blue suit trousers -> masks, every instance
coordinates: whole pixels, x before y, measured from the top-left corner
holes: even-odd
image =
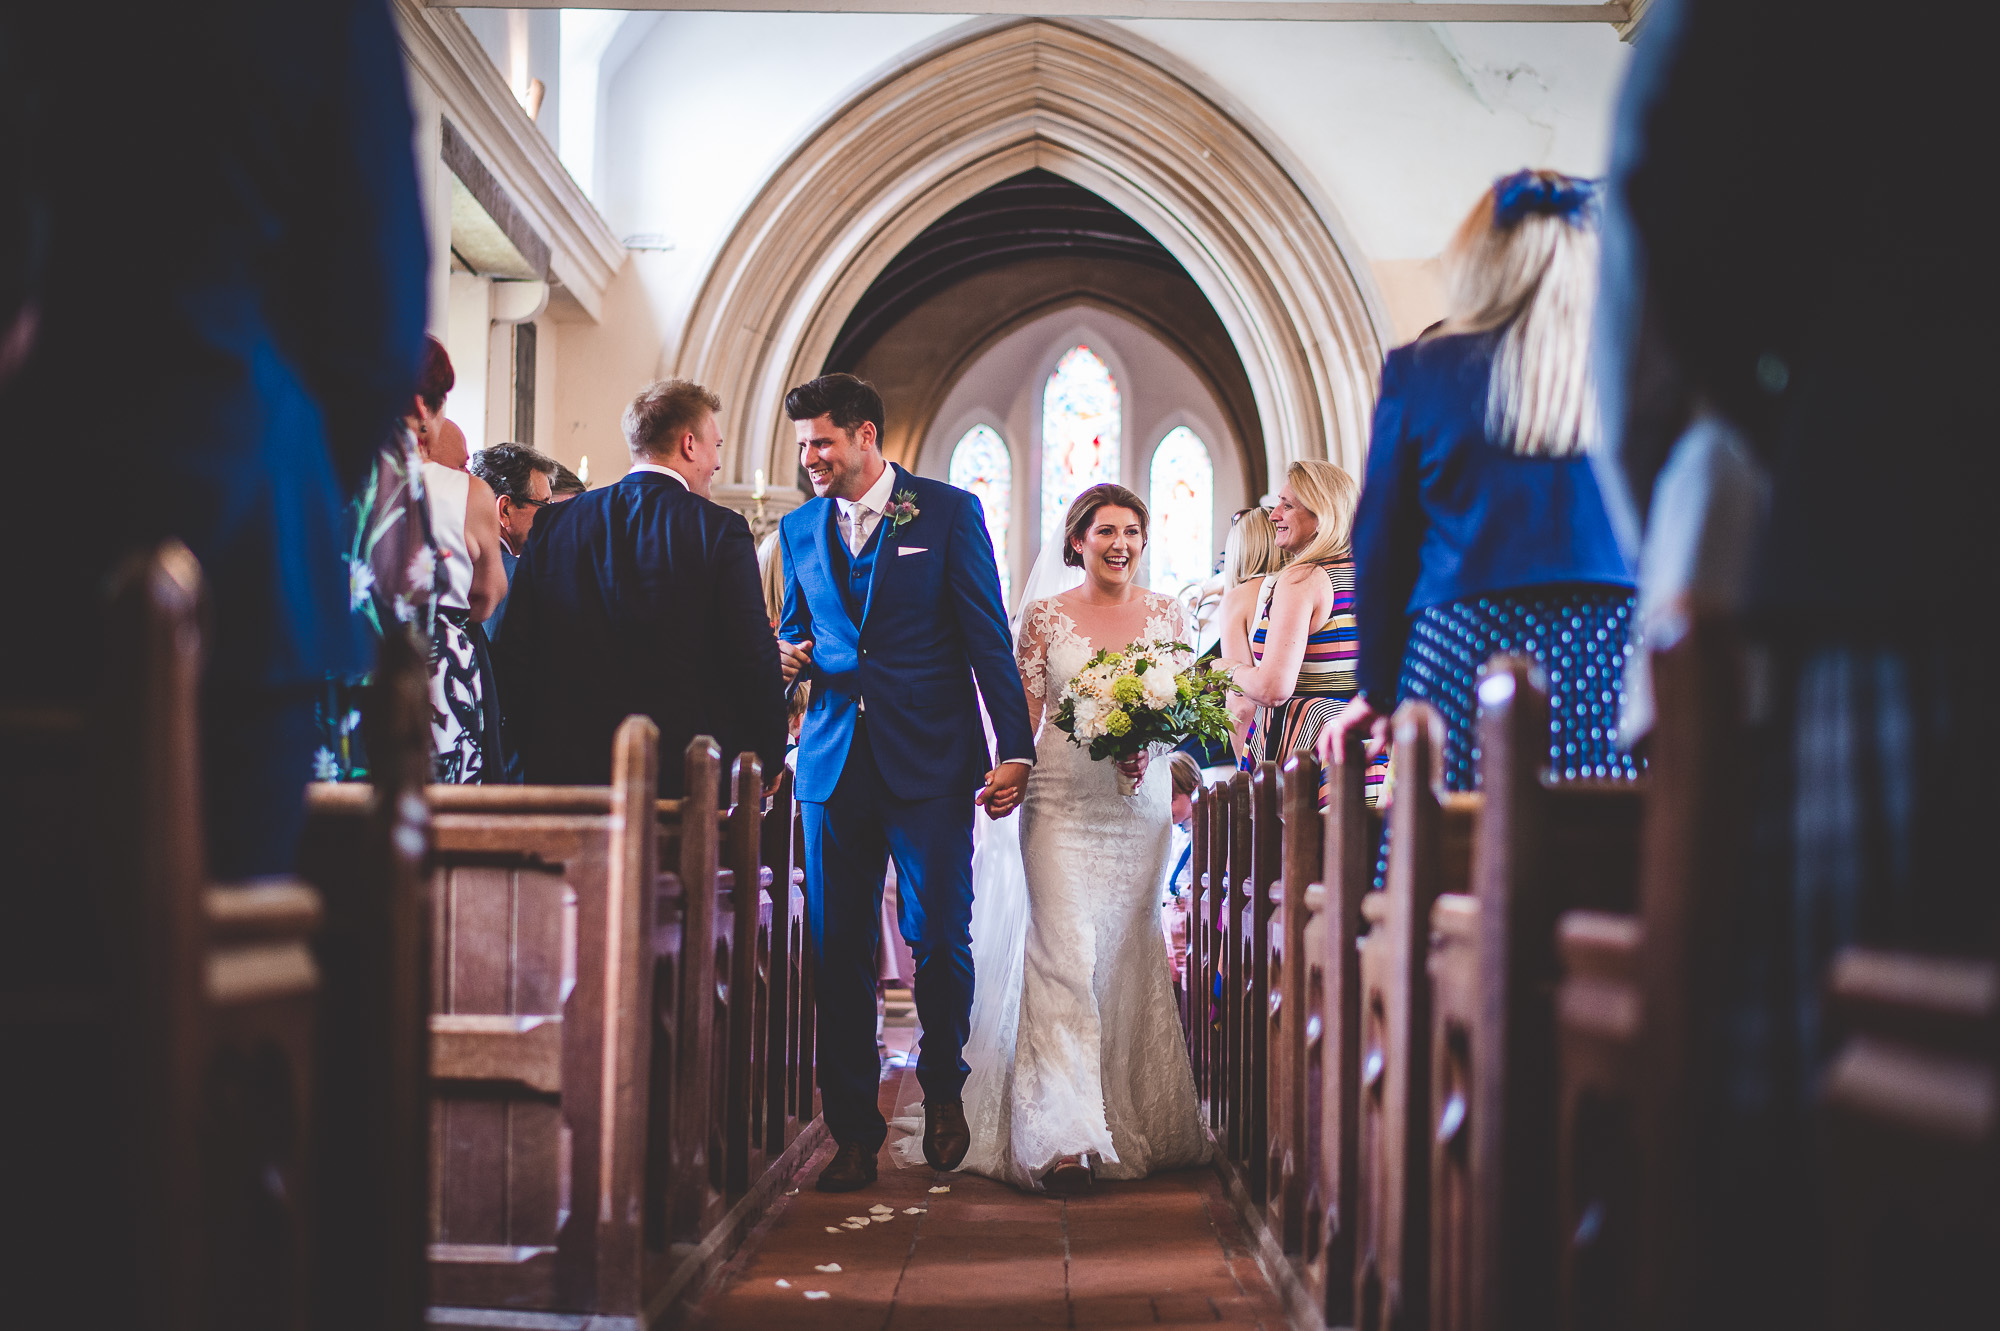
[[[974,979],[970,945],[972,822],[975,807],[967,790],[912,801],[895,797],[882,779],[863,715],[856,718],[853,742],[830,800],[803,803],[806,844],[806,896],[816,964],[818,1077],[826,1122],[836,1142],[878,1149],[888,1129],[878,1105],[880,1067],[875,1041],[880,899],[890,857],[897,867],[899,928],[915,955],[915,1001],[923,1032],[917,1074],[929,1102],[958,1100],[969,1070],[961,1057],[969,1026]]]

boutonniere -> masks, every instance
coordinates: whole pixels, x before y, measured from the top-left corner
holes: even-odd
[[[890,503],[885,510],[885,515],[890,521],[889,534],[893,536],[903,526],[920,515],[920,511],[915,503],[916,491],[907,488],[895,492]]]

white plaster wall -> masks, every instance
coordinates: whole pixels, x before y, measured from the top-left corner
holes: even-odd
[[[1481,191],[1497,176],[1530,165],[1590,175],[1601,173],[1608,159],[1610,111],[1629,51],[1609,24],[1405,24],[1122,21],[1118,25],[1160,48],[1262,128],[1304,186],[1337,214],[1368,260],[1423,259],[1436,253]]]
[[[1081,342],[1106,359],[1120,391],[1122,483],[1143,496],[1149,495],[1151,457],[1160,440],[1177,425],[1189,425],[1209,448],[1215,476],[1213,527],[1218,548],[1230,514],[1249,501],[1242,445],[1225,427],[1226,416],[1208,388],[1176,351],[1138,323],[1094,306],[1077,305],[1052,310],[1004,336],[972,362],[947,394],[920,447],[916,470],[923,475],[947,480],[952,449],[967,430],[980,422],[993,427],[1007,444],[1015,462],[1009,561],[1013,587],[1022,588],[1041,546],[1040,517],[1041,418],[1043,387],[1061,355]]]
[[[665,233],[675,246],[670,252],[636,252],[632,259],[668,343],[656,359],[668,360],[696,288],[732,225],[777,165],[821,119],[895,63],[902,53],[960,21],[938,16],[678,12],[663,15],[619,67],[604,95],[596,201],[618,234]]]

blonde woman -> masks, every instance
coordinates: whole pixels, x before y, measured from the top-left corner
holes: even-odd
[[[1357,497],[1356,483],[1346,471],[1329,461],[1305,460],[1291,463],[1271,514],[1276,546],[1288,560],[1284,571],[1265,575],[1254,591],[1255,612],[1225,623],[1224,664],[1247,700],[1257,706],[1250,758],[1277,761],[1292,753],[1312,753],[1320,732],[1355,693],[1356,627],[1353,614],[1355,575],[1350,538]]]
[[[1631,776],[1635,768],[1616,740],[1633,580],[1610,527],[1587,454],[1599,427],[1588,351],[1598,269],[1595,184],[1548,171],[1524,171],[1495,182],[1467,217],[1446,252],[1451,315],[1417,342],[1392,352],[1386,361],[1355,535],[1361,691],[1328,733],[1322,754],[1334,750],[1334,736],[1363,726],[1376,752],[1384,745],[1387,714],[1405,697],[1429,701],[1446,722],[1446,782],[1451,790],[1471,789],[1475,682],[1482,667],[1497,652],[1526,654],[1543,664],[1551,692],[1551,762],[1557,778]]]
[[[1282,570],[1286,555],[1277,547],[1276,530],[1268,512],[1259,505],[1237,512],[1225,543],[1219,580],[1221,587],[1220,599],[1211,616],[1215,626],[1214,648],[1221,656],[1247,660],[1251,621],[1256,614],[1266,578]],[[1231,695],[1230,709],[1236,723],[1234,741],[1235,755],[1239,760],[1250,756],[1256,705],[1241,694]]]

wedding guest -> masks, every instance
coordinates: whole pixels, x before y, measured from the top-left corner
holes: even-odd
[[[1594,183],[1546,171],[1521,171],[1489,187],[1446,249],[1450,314],[1437,328],[1387,357],[1355,532],[1360,690],[1321,743],[1324,762],[1338,753],[1337,737],[1361,726],[1377,752],[1385,745],[1388,715],[1403,698],[1424,699],[1445,721],[1445,780],[1453,791],[1474,788],[1474,683],[1488,658],[1503,651],[1529,655],[1546,669],[1551,691],[1551,765],[1558,778],[1634,776],[1634,760],[1620,748],[1617,729],[1633,582],[1611,530],[1587,454],[1598,428],[1588,350],[1598,250]]]
[[[1257,608],[1250,632],[1231,624],[1232,638],[1224,641],[1224,665],[1246,698],[1258,706],[1251,759],[1281,762],[1292,753],[1312,753],[1321,732],[1356,693],[1355,570],[1351,542],[1356,500],[1356,483],[1344,469],[1322,460],[1302,460],[1291,463],[1271,515],[1275,544],[1289,561],[1282,572],[1265,574],[1254,594]]]
[[[507,626],[498,654],[510,730],[530,783],[603,784],[609,779],[613,735],[628,714],[648,714],[660,728],[660,794],[678,798],[685,788],[684,751],[697,734],[715,738],[727,764],[747,750],[759,755],[767,780],[775,780],[785,758],[785,704],[776,643],[760,590],[755,545],[745,518],[709,498],[713,478],[721,464],[720,401],[707,389],[682,379],[648,385],[628,406],[622,420],[633,468],[622,480],[541,510],[515,575]]]
[[[1277,570],[1283,560],[1276,550],[1268,516],[1261,507],[1253,506],[1234,513],[1213,576],[1194,590],[1194,606],[1197,638],[1194,643],[1203,654],[1212,654],[1219,648],[1221,615],[1226,597],[1245,581]]]
[[[784,592],[784,564],[782,546],[778,533],[774,531],[759,547],[758,555],[761,583],[765,609],[775,635],[782,624]],[[787,692],[787,745],[795,745],[812,692],[812,683],[809,678],[796,682]]]
[[[1172,782],[1171,817],[1173,824],[1173,864],[1168,873],[1161,906],[1162,928],[1165,937],[1170,974],[1177,989],[1183,982],[1186,961],[1192,866],[1192,838],[1193,796],[1202,786],[1202,770],[1197,760],[1186,751],[1175,751],[1169,756]]]
[[[555,475],[552,482],[551,491],[552,502],[560,503],[586,492],[589,488],[577,474],[561,463],[557,461]]]
[[[1742,738],[1751,850],[1731,894],[1732,928],[1698,982],[1723,997],[1727,1033],[1706,1083],[1716,1126],[1692,1180],[1701,1240],[1689,1267],[1709,1274],[1672,1290],[1662,1320],[1727,1328],[1834,1324],[1957,1327],[1990,1323],[1991,1233],[1956,1215],[1911,1225],[1881,1214],[1884,1282],[1829,1310],[1820,1093],[1833,1043],[1826,1001],[1829,962],[1847,946],[1992,955],[2000,900],[1987,870],[2000,767],[2000,708],[1983,610],[2000,600],[1990,516],[2000,459],[1991,445],[1989,208],[1981,175],[1962,166],[1980,147],[1989,96],[1982,43],[1937,43],[1919,24],[1806,23],[1798,0],[1657,0],[1618,105],[1608,187],[1603,330],[1607,496],[1651,552],[1706,540],[1711,510],[1674,502],[1674,473],[1686,460],[1685,414],[1662,409],[1651,386],[1664,374],[1738,434],[1756,466],[1761,530],[1729,595],[1758,651],[1758,721]],[[1865,187],[1873,163],[1888,162],[1920,192]],[[1845,71],[1876,70],[1877,95],[1856,101]]]
[[[552,483],[558,463],[552,458],[520,443],[502,443],[482,450],[470,459],[470,472],[487,484],[495,496],[501,559],[509,587],[521,553],[532,530],[538,511],[552,503]],[[489,641],[498,641],[508,599],[504,593],[483,626]]]
[[[430,671],[434,780],[449,784],[497,783],[504,779],[499,704],[489,645],[482,626],[508,592],[495,497],[484,481],[439,459],[467,457],[463,430],[447,418],[433,417],[424,436],[430,441],[423,477],[432,534],[438,551],[440,572]]]
[[[425,335],[421,349],[417,381],[403,420],[415,438],[423,460],[434,461],[463,470],[465,463],[462,433],[455,449],[450,441],[444,441],[441,456],[433,454],[446,397],[455,386],[455,370],[445,348],[434,336]]]
[[[365,628],[372,649],[368,670],[330,673],[315,715],[321,741],[312,758],[312,778],[319,781],[368,781],[371,773],[361,726],[361,707],[381,642],[390,633],[410,634],[415,649],[428,654],[437,608],[437,560],[421,478],[423,463],[414,434],[399,426],[390,430],[347,511],[342,556],[348,575],[351,613]]]
[[[1218,578],[1222,590],[1214,616],[1215,635],[1214,652],[1219,656],[1227,653],[1230,644],[1238,644],[1239,659],[1247,659],[1252,617],[1256,614],[1264,579],[1284,567],[1285,555],[1277,546],[1276,531],[1268,512],[1259,505],[1237,511],[1225,541]],[[1237,724],[1234,746],[1238,759],[1250,756],[1256,704],[1241,693],[1230,695],[1230,710]],[[1204,766],[1219,766],[1229,755],[1221,751],[1204,755]]]

